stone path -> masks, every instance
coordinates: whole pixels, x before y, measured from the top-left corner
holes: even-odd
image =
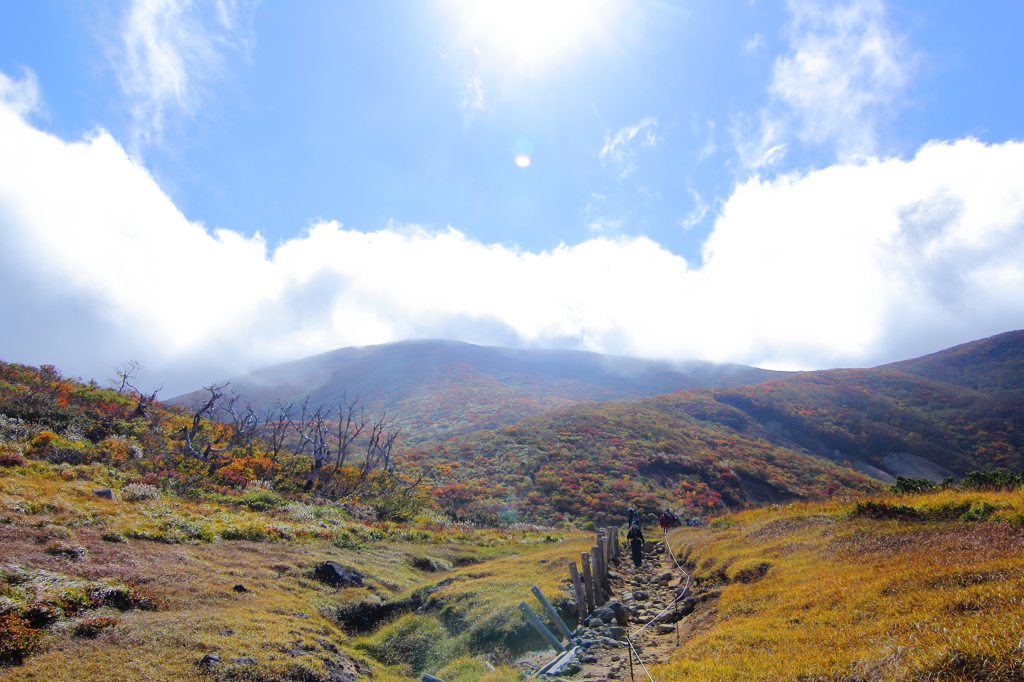
[[[637,635],[635,633],[662,613],[683,589],[685,578],[676,567],[661,541],[651,544],[642,566],[636,570],[627,552],[620,556],[618,566],[612,569],[610,580],[612,595],[609,602],[595,612],[587,623],[574,632],[573,644],[581,647],[575,663],[557,675],[542,675],[543,679],[577,682],[593,682],[612,679],[630,680],[630,665],[625,636],[628,631],[638,654],[648,666],[670,660],[672,653],[685,642],[692,628],[679,621],[697,609],[709,611],[701,604],[716,597],[718,593],[690,594],[675,604],[671,610]],[[555,655],[550,651],[523,656],[517,663],[531,674],[550,661]],[[650,681],[633,656],[633,679]]]

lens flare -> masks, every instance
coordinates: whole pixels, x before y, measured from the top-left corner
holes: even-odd
[[[529,155],[524,153],[522,153],[515,155],[514,160],[516,165],[522,168],[528,167],[531,163],[531,159]]]
[[[598,37],[611,22],[615,7],[621,0],[449,0],[449,4],[461,16],[471,40],[482,42],[491,48],[512,54],[523,65],[536,67],[561,52],[582,48],[585,43]]]

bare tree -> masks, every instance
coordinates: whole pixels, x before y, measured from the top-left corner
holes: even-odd
[[[312,457],[313,461],[311,465],[310,472],[304,485],[305,490],[311,490],[315,485],[328,461],[330,454],[330,448],[328,442],[330,424],[329,419],[332,409],[326,409],[322,406],[310,411],[308,395],[301,407],[297,418],[289,418],[289,423],[299,439],[295,454],[300,455],[306,452]]]
[[[251,456],[253,448],[253,441],[260,433],[260,418],[253,409],[250,403],[245,403],[244,408],[240,409],[236,406],[241,397],[233,390],[230,397],[222,399],[220,404],[216,406],[219,416],[223,417],[222,421],[229,423],[232,429],[232,434],[226,447],[230,449],[241,446],[245,446]]]
[[[338,419],[336,430],[336,438],[334,474],[344,467],[348,458],[349,449],[353,442],[360,436],[366,425],[365,409],[360,405],[358,396],[351,400],[347,400],[347,394],[343,393],[342,401],[337,408]]]
[[[202,424],[202,420],[205,415],[212,419],[217,411],[219,403],[224,397],[223,390],[228,384],[224,383],[203,387],[211,396],[194,412],[191,428],[183,426],[181,430],[183,438],[183,452],[205,462],[210,462],[212,455],[223,452],[227,448],[214,448],[212,441],[208,440],[202,452],[197,450],[194,444],[194,439],[198,434]]]
[[[111,385],[116,387],[117,391],[132,398],[136,404],[134,410],[128,415],[128,420],[133,420],[137,418],[150,418],[146,411],[156,400],[157,393],[164,387],[162,386],[151,393],[146,393],[135,386],[133,382],[137,382],[138,376],[144,368],[139,361],[131,360],[115,368],[117,379],[110,379]]]

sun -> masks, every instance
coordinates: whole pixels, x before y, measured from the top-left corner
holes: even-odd
[[[462,19],[470,39],[494,50],[507,53],[524,66],[536,67],[562,52],[582,47],[585,41],[595,38],[603,31],[613,8],[614,0],[451,0],[451,4]]]

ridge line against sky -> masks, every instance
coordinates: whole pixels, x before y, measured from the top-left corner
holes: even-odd
[[[339,76],[327,66],[280,81],[284,33],[314,30],[279,4],[238,1],[134,0],[61,23],[45,13],[18,17],[39,34],[0,49],[0,360],[56,364],[67,373],[102,379],[128,358],[141,360],[172,393],[243,371],[340,347],[414,338],[447,338],[492,345],[575,348],[625,355],[734,362],[784,370],[873,365],[914,356],[1024,325],[1024,149],[1018,129],[991,140],[978,121],[950,136],[929,134],[952,124],[920,113],[945,106],[919,84],[954,68],[919,44],[940,21],[919,6],[868,0],[736,4],[736,27],[701,3],[563,3],[553,15],[520,1],[496,16],[477,15],[455,0],[400,20],[379,9],[345,10],[345,55],[362,61]],[[705,74],[664,62],[685,54],[705,26],[733,39],[720,53],[722,73],[746,84],[699,109],[686,102],[712,90]],[[331,126],[299,96],[318,89],[317,75],[336,77],[348,109],[321,98],[337,121]],[[68,70],[74,55],[40,56],[62,33],[75,32],[86,67]],[[301,221],[274,212],[270,194],[307,208]],[[325,25],[341,10],[314,2]],[[264,71],[280,92],[262,100]],[[410,55],[392,54],[389,41],[405,41]],[[349,151],[325,160],[315,138],[331,149]],[[280,149],[250,136],[280,135]],[[520,21],[526,35],[497,33]]]

